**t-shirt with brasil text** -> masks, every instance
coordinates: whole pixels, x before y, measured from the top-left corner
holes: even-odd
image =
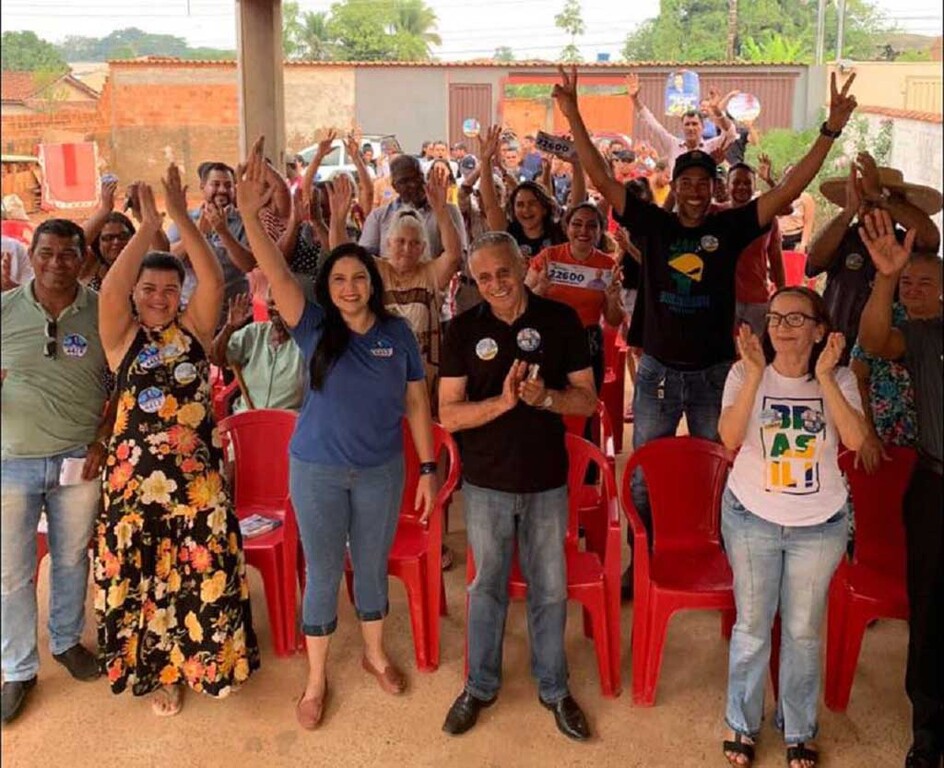
[[[735,319],[735,275],[738,258],[743,249],[765,230],[759,224],[756,200],[742,207],[709,214],[700,226],[684,227],[677,216],[653,204],[641,202],[627,193],[624,212],[616,219],[633,234],[647,238],[640,294],[644,301],[643,350],[666,366],[679,370],[697,370],[734,359],[735,351],[732,331]]]
[[[786,526],[808,526],[823,523],[838,512],[847,501],[847,489],[838,465],[839,436],[817,380],[804,375],[798,378],[784,377],[768,364],[755,398],[743,443],[735,460],[727,486],[750,512],[774,524]],[[834,374],[836,382],[848,403],[861,414],[862,406],[856,378],[848,368],[838,367]],[[743,361],[731,367],[724,389],[722,410],[733,405],[744,383],[745,375]]]

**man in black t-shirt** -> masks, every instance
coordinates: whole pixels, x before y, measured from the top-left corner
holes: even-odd
[[[903,290],[924,291],[938,298],[942,288],[942,259],[927,253],[909,254],[918,232],[909,233],[902,246],[894,235],[893,223],[887,211],[879,211],[862,218],[864,242],[876,270],[875,282],[861,317],[860,342],[865,351],[889,360],[904,360],[913,379],[918,418],[918,461],[903,502],[903,520],[906,534],[907,584],[909,603],[909,641],[905,687],[913,707],[913,742],[905,764],[906,768],[938,768],[944,755],[944,562],[944,526],[942,480],[944,461],[944,420],[941,413],[944,394],[944,348],[942,318],[939,303],[935,316],[910,317],[902,327],[892,328],[892,302],[902,274]]]
[[[568,75],[561,67],[562,83],[554,87],[553,95],[570,124],[579,158],[594,185],[612,205],[615,219],[632,233],[646,238],[640,295],[643,302],[643,355],[638,365],[634,398],[634,450],[656,438],[674,435],[684,413],[691,435],[716,440],[722,390],[734,356],[735,272],[739,253],[768,227],[776,214],[800,194],[818,172],[833,142],[840,134],[857,103],[847,92],[855,76],[849,78],[840,92],[833,74],[829,115],[821,127],[819,138],[786,179],[779,185],[745,206],[709,214],[716,164],[709,154],[696,149],[677,156],[671,180],[677,212],[673,213],[634,198],[608,171],[607,165],[593,145],[577,105],[576,69]],[[633,477],[633,502],[651,532],[649,501],[641,471]]]
[[[441,422],[450,432],[461,432],[463,492],[468,541],[478,571],[468,591],[468,677],[464,690],[449,710],[442,730],[457,736],[475,725],[479,711],[494,702],[500,686],[503,630],[508,606],[508,579],[517,535],[519,564],[528,584],[528,616],[531,638],[532,671],[539,682],[539,700],[553,712],[558,728],[571,739],[588,739],[589,729],[582,711],[569,693],[564,641],[567,595],[564,543],[568,518],[567,461],[562,415],[592,416],[597,401],[586,334],[573,308],[532,294],[524,285],[525,262],[514,239],[504,231],[483,234],[472,244],[467,266],[485,301],[452,320],[445,339],[440,370],[439,409]]]

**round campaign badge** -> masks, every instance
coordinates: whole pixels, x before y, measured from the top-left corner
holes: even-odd
[[[79,358],[84,357],[88,350],[88,342],[85,337],[79,334],[67,334],[63,340],[63,349],[66,355],[70,357],[75,357]]]
[[[197,371],[195,365],[189,362],[181,362],[175,368],[173,374],[176,381],[182,385],[186,385],[194,381],[197,376]]]
[[[463,135],[469,138],[477,137],[480,133],[481,125],[475,118],[466,118],[462,124],[462,129]]]
[[[137,362],[140,367],[146,370],[152,369],[160,365],[161,361],[159,352],[156,346],[150,345],[142,348],[137,357]]]
[[[476,354],[482,361],[490,361],[496,357],[498,350],[498,346],[494,339],[487,337],[480,340],[476,346]]]
[[[703,250],[709,252],[713,252],[719,248],[719,242],[717,238],[711,235],[706,235],[701,238],[700,245]]]
[[[155,387],[149,387],[142,391],[138,397],[138,404],[142,411],[149,413],[154,413],[161,409],[165,401],[165,395],[161,390]]]
[[[181,352],[180,348],[175,343],[169,343],[160,349],[160,356],[161,360],[166,361],[180,356]]]
[[[518,347],[525,352],[533,352],[539,348],[541,341],[540,333],[535,328],[523,328],[518,333],[516,339]]]
[[[776,429],[781,427],[782,423],[782,417],[780,413],[773,409],[764,409],[760,415],[760,421],[762,429]]]
[[[808,432],[814,434],[823,430],[825,426],[825,420],[822,413],[813,409],[808,409],[803,412],[802,417],[803,428]]]
[[[392,345],[389,342],[382,340],[377,340],[373,348],[371,348],[370,352],[374,357],[385,358],[392,357],[394,352]]]
[[[864,256],[857,252],[853,252],[846,255],[845,264],[846,268],[850,270],[856,271],[862,268],[864,264]]]

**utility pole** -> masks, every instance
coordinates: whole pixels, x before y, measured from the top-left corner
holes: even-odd
[[[825,22],[826,0],[818,0],[817,22],[816,29],[815,64],[819,66],[823,65],[824,61],[825,35]]]
[[[837,63],[841,61],[843,57],[844,41],[844,27],[846,0],[837,0],[837,38],[836,59]]]

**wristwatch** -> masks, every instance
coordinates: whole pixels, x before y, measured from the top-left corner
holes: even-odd
[[[826,121],[824,121],[820,128],[820,134],[824,136],[832,139],[836,139],[840,137],[842,133],[842,128],[837,131],[830,130]]]

